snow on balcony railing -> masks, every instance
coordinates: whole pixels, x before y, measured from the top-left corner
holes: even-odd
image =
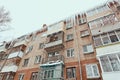
[[[17,39],[15,44],[14,47],[22,45],[27,45],[27,42],[25,38],[26,37],[19,39]]]
[[[56,41],[48,43],[45,44],[45,48],[51,47],[62,44],[62,40],[57,40],[59,41]]]
[[[5,46],[6,45],[2,44],[0,46],[0,52],[5,52],[6,50]]]
[[[44,59],[42,63],[44,64],[45,63],[51,63],[54,62],[52,63],[56,62],[60,62],[60,61],[64,62],[64,57],[61,55],[56,55],[58,56],[49,57]]]
[[[18,68],[19,67],[15,65],[12,65],[8,66],[4,66],[1,71],[2,72],[16,72]]]
[[[47,35],[55,33],[61,31],[63,31],[64,27],[64,22],[60,22],[53,24],[49,26],[48,27]]]
[[[19,52],[16,52],[9,54],[8,59],[18,57],[22,58],[23,54],[23,52],[21,51],[17,51]]]

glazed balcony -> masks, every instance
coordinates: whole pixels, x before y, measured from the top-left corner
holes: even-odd
[[[12,65],[4,66],[1,71],[2,72],[16,72],[18,68],[18,66],[14,64],[10,64]]]
[[[44,57],[42,64],[47,64],[48,63],[49,64],[54,63],[63,62],[64,64],[64,56],[62,55],[58,55],[56,56],[45,58]]]
[[[8,59],[17,58],[22,58],[23,54],[23,52],[22,51],[18,51],[16,52],[10,53],[8,57]]]

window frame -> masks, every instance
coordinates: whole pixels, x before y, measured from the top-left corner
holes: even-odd
[[[88,30],[87,28],[86,30],[80,31],[81,37],[85,37],[90,35],[89,31]],[[87,34],[86,32],[87,30]]]
[[[72,78],[76,78],[76,67],[69,67],[67,68],[66,69],[66,78],[68,79]],[[71,71],[70,72],[70,70],[71,70]],[[72,76],[71,77],[71,75],[72,75]]]
[[[23,67],[24,67],[28,66],[29,62],[29,58],[25,59],[24,60]],[[27,59],[27,63],[26,65],[26,61]]]
[[[66,41],[70,41],[74,39],[74,38],[73,34],[68,34],[66,37]],[[68,39],[68,37],[69,37],[69,38]]]
[[[98,65],[96,64],[86,64],[85,66],[86,70],[86,74],[87,78],[99,78],[100,77],[99,68],[98,70]],[[97,71],[98,76],[94,75],[96,74],[94,71],[95,68],[92,67],[95,66]],[[89,73],[92,73],[92,75],[88,76],[88,73],[89,71],[93,71]],[[89,69],[92,69],[90,70],[88,70],[88,69],[89,66]]]
[[[24,80],[24,73],[20,73],[18,76],[18,80]]]
[[[94,52],[94,49],[92,44],[86,44],[86,45],[83,45],[83,52],[85,54],[93,53]],[[85,51],[85,47],[87,51]],[[90,49],[91,48],[91,49]],[[89,51],[90,50],[90,51]]]
[[[32,71],[30,80],[37,80],[38,78],[39,73],[37,72],[33,72]],[[33,76],[36,76],[34,79]],[[33,75],[34,74],[36,75]]]
[[[42,58],[41,55],[36,55],[35,57],[34,64],[36,64],[40,63]]]
[[[75,56],[74,52],[74,48],[70,48],[66,50],[66,52],[67,54],[66,53],[67,58],[70,58]],[[69,54],[69,56],[67,55]],[[68,52],[69,50],[69,53]]]

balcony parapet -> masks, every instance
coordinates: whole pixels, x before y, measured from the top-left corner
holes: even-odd
[[[62,62],[64,65],[64,56],[62,55],[56,55],[58,56],[49,57],[45,59],[43,59],[42,64],[49,64]]]

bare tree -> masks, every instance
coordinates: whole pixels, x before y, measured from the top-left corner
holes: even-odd
[[[4,7],[1,7],[0,10],[0,32],[3,31],[10,29],[10,26],[9,28],[8,23],[12,22],[11,21],[11,19],[9,15],[9,11],[6,11]]]

